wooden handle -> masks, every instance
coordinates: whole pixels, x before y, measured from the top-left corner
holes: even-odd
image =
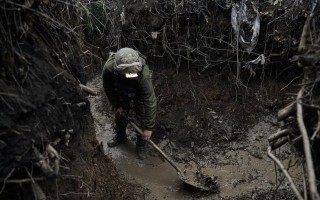
[[[174,167],[179,174],[182,174],[182,171],[180,169],[173,160],[164,153],[151,139],[147,141],[149,142],[149,144],[159,152],[171,165],[172,166]],[[131,121],[132,120],[127,119],[131,125],[135,128],[140,135],[143,136],[143,131],[135,124]]]

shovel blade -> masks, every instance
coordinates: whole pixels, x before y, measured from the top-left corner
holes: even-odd
[[[193,180],[188,178],[183,174],[182,173],[178,173],[180,180],[181,180],[186,184],[193,187],[193,188],[198,189],[202,191],[212,192],[217,193],[218,191],[218,186],[216,182],[216,177],[205,177],[200,180],[198,178]]]

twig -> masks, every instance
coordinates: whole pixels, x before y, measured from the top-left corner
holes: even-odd
[[[61,196],[76,195],[88,195],[88,193],[80,193],[72,192],[68,192],[67,193],[59,194]],[[93,194],[95,193],[91,193],[89,194]]]
[[[64,70],[60,72],[51,79],[54,79],[59,76],[66,72],[66,70]]]
[[[273,155],[271,151],[271,147],[269,145],[268,150],[268,156],[275,162],[286,177],[288,180],[295,194],[298,199],[299,200],[303,200],[303,198],[297,188],[288,172],[280,161]]]
[[[237,44],[236,48],[238,49],[236,49],[237,53],[236,51],[237,57],[237,73],[236,77],[237,77],[236,79],[237,83],[242,81],[240,79],[240,74],[241,66],[239,60],[239,38],[240,34],[238,30],[237,32],[237,37],[236,35],[237,39],[236,37]]]
[[[320,130],[320,111],[319,110],[317,111],[318,117],[318,121],[316,129],[313,134],[311,138],[312,141],[315,139]]]
[[[298,125],[302,135],[303,143],[304,150],[307,167],[309,184],[311,196],[312,200],[316,200],[320,199],[317,189],[316,182],[315,174],[312,157],[311,152],[310,143],[308,133],[304,124],[303,117],[303,109],[301,104],[300,103],[304,91],[304,87],[302,87],[297,96],[297,117]]]
[[[45,14],[34,9],[28,7],[22,4],[17,3],[10,1],[6,0],[8,1],[5,1],[5,3],[8,3],[25,9],[31,11],[39,16],[47,19],[51,21],[55,24],[61,27],[65,28],[69,31],[77,35],[77,33],[73,30],[65,25],[57,21]]]
[[[7,179],[11,177],[12,174],[15,170],[15,168],[13,168],[6,177],[5,180],[4,178],[2,182],[4,182],[0,192],[1,195],[3,191],[7,182]]]
[[[0,179],[0,182],[11,183],[15,184],[24,183],[36,181],[43,181],[48,179],[44,177],[33,177],[33,178],[17,179],[9,179],[11,180]]]
[[[287,87],[291,85],[291,83],[300,78],[303,74],[300,75],[292,79],[287,85],[280,89],[280,92],[287,88]]]

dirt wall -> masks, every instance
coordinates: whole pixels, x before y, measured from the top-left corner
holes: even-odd
[[[30,199],[46,197],[50,199],[132,199],[143,198],[143,191],[136,188],[121,177],[109,159],[101,153],[92,128],[92,118],[90,114],[88,96],[81,88],[80,84],[86,85],[86,75],[84,71],[82,48],[82,33],[72,30],[78,23],[79,7],[68,7],[71,2],[23,1],[2,1],[0,7],[0,116],[0,199]],[[60,13],[66,9],[70,9],[65,13]],[[34,180],[39,184],[31,184]]]

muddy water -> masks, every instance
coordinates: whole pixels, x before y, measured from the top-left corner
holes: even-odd
[[[248,140],[244,143],[234,143],[230,145],[230,150],[222,153],[215,157],[217,165],[211,165],[209,161],[202,161],[201,172],[210,176],[214,175],[218,177],[217,181],[219,185],[220,193],[216,194],[197,195],[197,199],[210,199],[233,198],[240,195],[251,194],[253,198],[258,189],[271,190],[275,188],[276,182],[275,178],[276,176],[273,162],[266,156],[267,142],[267,136],[276,131],[272,116],[267,116],[259,121],[253,128],[248,131]],[[87,85],[99,92],[98,96],[90,98],[91,106],[91,110],[95,123],[95,129],[98,141],[103,143],[104,152],[112,158],[119,171],[129,178],[141,184],[150,191],[149,199],[195,199],[194,191],[189,191],[178,177],[175,169],[157,155],[148,155],[147,159],[143,161],[139,160],[135,153],[135,143],[134,145],[135,136],[129,127],[127,133],[129,140],[125,143],[113,148],[108,148],[106,142],[113,137],[112,121],[112,116],[106,112],[103,103],[106,97],[103,93],[101,80],[98,76]],[[188,163],[177,163],[182,170],[186,170],[190,172],[195,172],[200,167],[195,163],[192,162]],[[298,168],[292,168],[289,172],[294,175],[294,180],[302,171]],[[284,162],[288,163],[290,159],[289,154]]]

